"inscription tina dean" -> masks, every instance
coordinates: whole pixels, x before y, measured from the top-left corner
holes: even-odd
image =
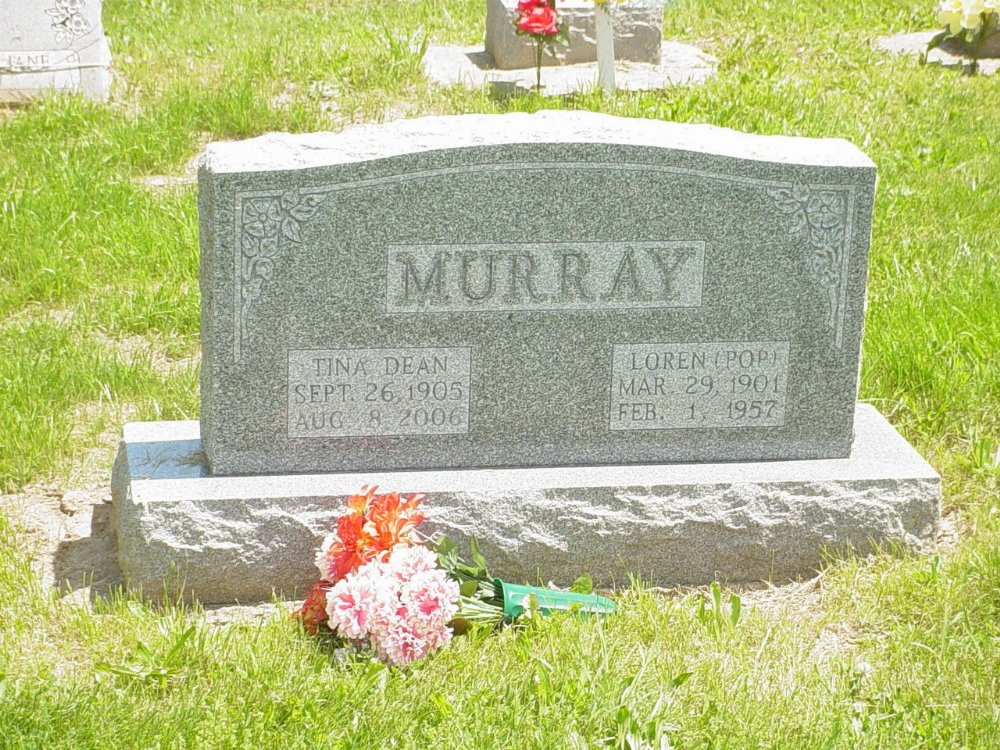
[[[693,307],[701,306],[706,242],[700,241],[638,242],[528,243],[458,245],[391,245],[387,252],[387,312],[428,313],[478,311],[606,309]]]
[[[320,350],[290,350],[288,354],[288,437],[309,438],[459,434],[469,432],[469,405],[471,348],[408,348]]]
[[[614,346],[611,385],[610,430],[636,430],[702,428],[754,428],[783,426],[785,414],[790,344],[786,342],[743,342],[632,344]]]

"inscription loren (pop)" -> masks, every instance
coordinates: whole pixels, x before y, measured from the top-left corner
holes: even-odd
[[[609,424],[611,431],[711,428],[747,428],[778,427],[784,424],[788,382],[789,342],[740,342],[616,344],[613,349]]]
[[[471,347],[289,350],[288,355],[288,437],[305,438],[459,434],[469,432]]]
[[[278,261],[285,248],[303,241],[302,225],[318,211],[322,203],[333,193],[391,184],[398,184],[434,176],[487,171],[568,170],[646,172],[684,175],[724,182],[757,186],[764,189],[763,197],[773,209],[788,217],[787,231],[791,237],[807,239],[806,264],[829,307],[828,326],[833,347],[842,348],[846,318],[847,295],[846,280],[849,268],[853,229],[850,218],[856,186],[848,184],[794,185],[790,183],[688,168],[637,163],[567,162],[492,163],[419,170],[389,176],[294,190],[256,191],[236,194],[235,227],[238,244],[235,256],[233,360],[239,364],[249,343],[253,326],[250,318],[254,302],[261,297],[278,273]],[[512,309],[576,309],[572,307],[525,308]],[[468,309],[491,309],[478,306]]]
[[[391,245],[387,251],[386,311],[398,313],[534,310],[581,310],[692,307],[701,306],[706,242],[702,241],[666,241],[658,242],[577,242],[446,245]]]

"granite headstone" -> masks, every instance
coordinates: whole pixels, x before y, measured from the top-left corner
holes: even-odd
[[[210,144],[200,172],[203,314],[202,435],[212,472],[218,475],[328,471],[836,458],[849,456],[853,433],[875,173],[871,160],[846,141],[753,136],[715,128],[576,112],[415,119],[332,134],[272,135],[244,142]]]
[[[126,424],[112,483],[120,565],[129,585],[217,602],[258,600],[302,591],[314,581],[313,554],[349,495],[365,484],[427,495],[427,531],[478,539],[497,576],[566,583],[582,569],[607,586],[637,574],[657,585],[776,579],[812,574],[830,550],[892,542],[918,547],[933,536],[940,497],[939,476],[871,405],[855,403],[875,173],[871,161],[847,142],[745,135],[710,127],[564,112],[422,119],[309,136],[278,135],[209,147],[200,176],[203,315],[202,421]]]
[[[18,0],[0,3],[0,103],[17,103],[49,91],[79,91],[89,98],[99,100],[107,99],[111,81],[109,45],[104,35],[101,16],[102,0]]]

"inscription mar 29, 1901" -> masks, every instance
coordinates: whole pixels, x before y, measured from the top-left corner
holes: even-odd
[[[290,438],[445,434],[468,433],[471,348],[330,349],[290,350],[288,356],[288,434]]]
[[[610,429],[619,431],[691,428],[754,428],[783,426],[785,413],[789,355],[789,342],[720,342],[706,343],[623,344],[614,346],[610,404]]]

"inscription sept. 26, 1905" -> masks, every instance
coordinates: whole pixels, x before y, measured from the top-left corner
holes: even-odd
[[[442,348],[414,348],[383,349],[337,349],[290,350],[288,354],[288,435],[293,438],[314,437],[387,436],[467,433],[469,429],[469,406],[471,349],[466,347]]]

